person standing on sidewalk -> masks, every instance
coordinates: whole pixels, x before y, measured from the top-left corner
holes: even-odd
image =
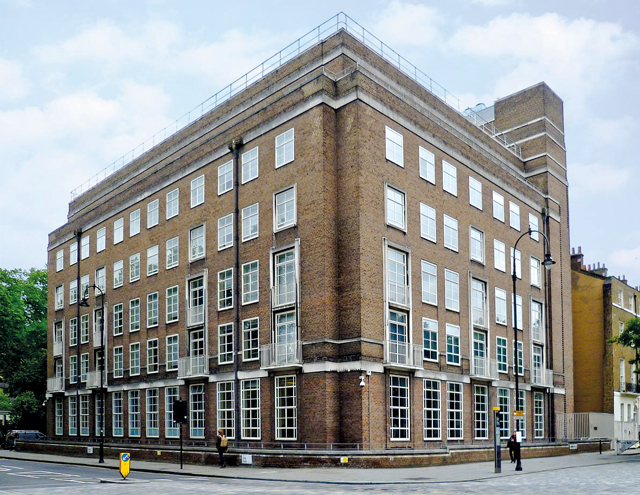
[[[219,455],[219,464],[221,468],[227,467],[224,461],[224,455],[228,449],[228,441],[222,430],[218,430],[217,440],[216,445]]]
[[[514,432],[507,442],[507,446],[509,450],[509,454],[511,462],[512,463],[516,462],[515,461],[515,453],[516,437],[516,433]]]

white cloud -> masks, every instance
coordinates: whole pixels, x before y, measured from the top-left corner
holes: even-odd
[[[28,94],[31,84],[23,74],[23,71],[21,65],[12,61],[0,58],[0,101],[5,100],[15,100],[23,98]]]
[[[425,49],[435,44],[440,39],[440,27],[444,21],[443,17],[438,9],[419,4],[412,4],[394,0],[381,12],[377,15],[369,30],[378,38],[391,46],[417,46]]]
[[[585,163],[571,162],[569,168],[569,177],[572,199],[583,199],[596,194],[605,194],[618,193],[631,184],[634,174],[631,169],[625,168],[618,163],[600,162]]]
[[[472,0],[472,3],[481,4],[481,5],[491,7],[508,5],[508,4],[512,3],[512,0]]]

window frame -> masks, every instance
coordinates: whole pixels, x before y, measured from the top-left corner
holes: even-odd
[[[408,441],[411,437],[411,395],[409,377],[396,375],[390,375],[389,380],[389,438],[391,442],[400,441]]]
[[[166,210],[165,219],[168,220],[174,217],[179,215],[179,188],[176,188],[166,194]]]
[[[235,302],[233,286],[234,280],[234,267],[218,271],[217,276],[217,291],[218,311],[222,311],[233,308]],[[224,274],[224,278],[220,278],[223,276]]]
[[[147,229],[150,229],[159,224],[159,200],[157,198],[147,203]]]
[[[190,202],[190,207],[193,208],[199,206],[205,202],[205,178],[204,174],[203,174],[191,180],[191,185],[190,189],[191,193]]]
[[[294,184],[274,193],[273,196],[273,221],[274,233],[282,231],[297,225],[297,184]],[[293,202],[293,208],[292,219],[288,221],[286,213],[287,212],[285,207],[285,220],[282,224],[278,223],[279,212],[282,205],[288,204],[289,202]],[[279,206],[278,205],[278,198],[283,195],[288,193],[292,190],[293,196],[292,200],[288,200]]]
[[[521,229],[520,206],[516,203],[509,201],[509,226],[515,230],[520,231]]]
[[[104,227],[99,228],[96,233],[96,253],[103,251],[106,249],[106,227],[102,226]]]
[[[165,269],[168,270],[173,268],[179,266],[179,236],[175,236],[165,241]]]
[[[420,222],[421,238],[422,238],[435,243],[437,242],[437,236],[436,209],[421,202],[420,205]]]
[[[482,183],[478,180],[471,176],[469,176],[469,204],[474,207],[481,211],[482,211],[483,207],[482,200]]]
[[[493,191],[492,199],[493,209],[492,213],[494,218],[503,223],[505,223],[504,196],[497,192]]]
[[[259,301],[259,260],[255,260],[242,264],[241,268],[242,272],[242,305],[246,305],[260,302]],[[254,265],[255,263],[255,270],[247,271],[246,267],[250,267]],[[255,285],[255,290],[245,290],[248,285],[250,289]],[[248,299],[247,295],[256,294],[252,297]],[[246,282],[246,277],[249,276],[249,283]]]
[[[147,248],[147,268],[146,273],[147,277],[157,274],[159,271],[159,245],[155,245]],[[153,260],[155,259],[155,265]]]
[[[387,183],[385,186],[385,220],[387,225],[398,229],[402,231],[406,231],[407,217],[407,200],[406,193],[400,189]],[[398,210],[400,208],[402,217],[400,222],[396,221]],[[401,202],[396,201],[394,195],[395,195],[403,201]]]
[[[460,280],[459,273],[445,268],[445,309],[452,311],[459,312],[460,310]],[[455,280],[447,276],[449,275],[455,275]],[[455,298],[449,296],[449,292],[451,292],[451,296],[453,296],[455,292]],[[451,302],[456,303],[452,305]]]
[[[404,157],[403,134],[402,134],[388,126],[385,126],[385,159],[395,164],[404,168]]]
[[[139,234],[141,230],[141,217],[140,208],[138,208],[129,213],[129,218],[130,216],[129,223],[129,238],[133,237]]]
[[[242,235],[242,243],[258,237],[259,235],[259,203],[256,202],[243,208],[241,213]],[[244,231],[248,230],[252,231],[254,224],[255,226],[255,233],[252,232],[246,236]],[[245,211],[250,211],[248,210],[254,207],[256,208],[255,213],[250,212],[245,216]],[[255,217],[255,224],[252,222]],[[249,226],[249,229],[245,228]]]
[[[437,306],[438,301],[437,284],[437,265],[425,260],[421,260],[421,280],[422,284],[421,289],[421,299],[423,303]],[[433,267],[433,272],[424,269]],[[425,298],[425,293],[428,296]],[[427,290],[424,289],[426,285]],[[433,291],[430,289],[436,289]]]
[[[435,154],[419,145],[419,174],[421,178],[432,184],[436,185],[435,158]]]
[[[290,163],[295,160],[295,135],[294,128],[291,128],[275,137],[275,170]],[[290,153],[290,159],[288,157]]]
[[[438,320],[423,317],[422,320],[423,342],[423,360],[425,361],[438,362],[438,339],[439,335],[438,330]]]
[[[218,218],[217,224],[218,244],[218,252],[228,248],[233,247],[234,243],[234,222],[233,213],[231,213]]]
[[[189,262],[193,262],[200,259],[204,258],[206,254],[206,228],[205,224],[201,224],[194,227],[189,230]],[[194,256],[194,248],[198,247],[198,253]],[[201,235],[194,237],[197,231],[201,231]]]
[[[484,232],[470,225],[470,242],[469,247],[470,255],[470,259],[483,265],[485,260],[484,237]],[[479,235],[479,239],[474,238],[474,234]],[[479,255],[477,253],[478,247],[480,252]]]
[[[443,181],[443,191],[444,191],[456,197],[457,197],[457,167],[454,165],[442,159]]]
[[[459,249],[458,234],[458,221],[457,219],[446,214],[443,214],[444,247],[458,253]]]
[[[218,191],[217,195],[220,196],[232,190],[234,186],[234,180],[233,159],[218,166],[217,174],[218,182]]]
[[[255,147],[241,154],[241,184],[245,184],[259,177],[259,147],[255,145]],[[255,157],[248,157],[248,155],[255,153]],[[252,165],[255,160],[255,173],[254,168]],[[247,174],[247,166],[251,174]]]

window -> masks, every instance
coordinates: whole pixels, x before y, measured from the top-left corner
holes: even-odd
[[[64,285],[60,285],[55,288],[55,310],[59,310],[63,308],[64,306]]]
[[[253,440],[257,440],[261,438],[260,394],[260,379],[251,379],[241,381],[241,435],[243,439]]]
[[[421,264],[422,268],[422,302],[437,305],[437,267],[433,264],[422,260]]]
[[[146,437],[159,437],[159,393],[157,388],[152,389],[147,389],[146,394]]]
[[[81,259],[83,260],[89,257],[90,251],[90,238],[88,235],[81,238]]]
[[[420,202],[420,213],[421,237],[431,241],[436,242],[436,213],[435,209],[428,206]]]
[[[504,214],[504,197],[498,193],[494,191],[493,194],[493,217],[497,219],[503,223],[505,219]]]
[[[180,429],[177,423],[174,422],[173,411],[174,402],[179,399],[179,391],[178,387],[173,386],[165,388],[165,438],[178,438]]]
[[[454,311],[459,311],[459,277],[458,273],[445,269],[445,308]]]
[[[296,264],[295,251],[292,249],[286,251],[274,254],[274,280],[275,284],[274,291],[274,304],[280,306],[290,304],[295,302],[297,293],[296,280]]]
[[[516,315],[511,314],[514,319],[517,315],[517,321],[514,321],[514,326],[518,329],[523,329],[522,308],[522,296],[516,296],[515,299],[516,311]],[[511,309],[513,313],[513,293],[512,296]]]
[[[243,184],[258,177],[258,147],[253,148],[253,149],[242,154],[242,184]]]
[[[470,176],[469,179],[469,200],[470,204],[482,211],[482,186],[481,182]]]
[[[166,322],[169,323],[173,322],[178,321],[179,317],[179,305],[178,290],[178,286],[174,286],[166,289]]]
[[[178,266],[179,262],[179,237],[174,237],[167,240],[166,243],[166,269],[169,269]]]
[[[78,333],[77,318],[71,318],[69,321],[69,339],[70,341],[68,345],[73,346],[77,345]]]
[[[529,213],[529,228],[530,228],[532,232],[530,235],[531,239],[535,240],[537,243],[539,240],[539,226],[538,217],[531,213]]]
[[[424,360],[437,361],[438,357],[438,324],[437,320],[422,318],[423,336],[423,344]]]
[[[97,236],[96,251],[100,252],[106,249],[106,227],[103,227],[97,230]]]
[[[130,300],[129,305],[129,331],[134,332],[140,330],[140,300],[141,299],[138,298]]]
[[[408,348],[408,339],[407,314],[403,312],[393,311],[389,311],[389,340],[388,345],[387,356],[389,363],[407,364]]]
[[[248,361],[257,360],[259,357],[259,318],[254,318],[243,320],[242,325],[243,358],[243,361]]]
[[[77,403],[76,401],[77,397],[73,396],[68,396],[69,418],[69,435],[77,435]]]
[[[396,189],[388,185],[386,186],[387,204],[387,208],[386,212],[387,218],[386,220],[387,224],[398,228],[402,230],[406,229],[405,221],[406,217],[405,212],[405,194],[397,189]]]
[[[89,395],[79,395],[80,403],[80,435],[85,436],[89,435]]]
[[[296,375],[290,376],[275,376],[275,383],[276,425],[275,440],[295,440],[297,437],[297,398]]]
[[[447,352],[446,356],[447,364],[460,365],[460,330],[459,326],[454,325],[450,324],[446,324],[446,332]]]
[[[147,249],[147,276],[153,275],[158,273],[159,263],[158,248],[158,244]]]
[[[190,363],[192,374],[204,374],[207,369],[208,371],[208,365],[207,356],[205,352],[205,346],[204,329],[198,330],[190,333],[189,347],[190,349]]]
[[[130,238],[140,233],[140,209],[136,209],[130,213]]]
[[[106,289],[106,271],[105,267],[100,267],[102,268],[97,269],[95,273],[95,282],[96,288],[94,292],[96,296],[103,295]]]
[[[54,324],[54,343],[58,343],[61,347],[63,340],[63,328],[64,322],[62,321],[56,321]],[[56,362],[60,362],[61,363],[58,359]]]
[[[542,303],[535,301],[531,301],[531,334],[533,340],[539,342],[543,342],[544,340],[542,328]]]
[[[113,287],[115,288],[119,287],[123,285],[123,260],[118,260],[120,261],[115,262],[113,266]]]
[[[390,440],[409,440],[410,436],[410,412],[409,389],[409,381],[407,377],[390,375]]]
[[[403,155],[403,135],[395,131],[389,127],[386,127],[386,158],[391,161],[404,168]]]
[[[78,294],[77,285],[77,279],[73,279],[69,284],[69,304],[73,304],[77,303]]]
[[[131,376],[140,375],[140,343],[130,343],[129,366],[129,375]]]
[[[81,358],[80,365],[80,372],[81,382],[86,383],[87,379],[87,375],[89,370],[89,355],[88,353],[84,353],[80,356]]]
[[[496,323],[504,325],[507,325],[507,310],[506,291],[499,288],[495,288],[495,303]]]
[[[524,374],[523,359],[523,343],[522,341],[518,341],[517,364],[518,362],[518,374],[519,376],[523,376]],[[515,344],[514,346],[514,351],[515,349]]]
[[[258,215],[259,211],[259,204],[255,203],[242,209],[242,241],[244,242],[254,238],[257,238],[259,233],[259,219]]]
[[[89,315],[87,314],[83,314],[85,315],[81,315],[81,344],[88,343],[89,341]]]
[[[499,413],[501,421],[500,422],[500,438],[505,439],[509,438],[511,434],[510,419],[510,393],[509,389],[503,388],[497,388],[498,396],[498,406],[501,408]]]
[[[472,227],[470,229],[470,258],[481,263],[484,263],[484,233]]]
[[[488,394],[487,387],[483,385],[474,385],[474,439],[489,439],[488,418]]]
[[[519,421],[521,427],[519,428],[522,433],[522,439],[526,438],[526,420],[527,416],[526,411],[526,394],[524,390],[519,390],[519,402],[515,403],[517,407],[519,404],[519,410],[523,412],[522,416],[516,419],[516,426]]]
[[[140,279],[140,252],[130,256],[129,262],[130,266],[129,272],[130,278],[130,283],[136,281]]]
[[[522,279],[521,260],[521,253],[519,250],[515,250],[515,269],[517,278]],[[513,276],[514,258],[514,249],[510,248],[511,261],[510,262],[510,272]]]
[[[540,287],[541,283],[541,273],[540,269],[541,265],[540,260],[534,257],[530,257],[530,273],[531,285],[535,286]]]
[[[129,420],[128,424],[129,428],[129,436],[136,437],[140,436],[140,390],[131,390],[128,392],[129,404]]]
[[[458,221],[455,219],[444,214],[444,243],[445,247],[457,252],[458,250]]]
[[[274,231],[278,231],[292,226],[296,224],[297,213],[296,212],[296,187],[294,186],[274,195]]]
[[[234,359],[233,323],[218,325],[218,365],[232,363]]]
[[[121,335],[123,334],[123,306],[122,302],[117,304],[114,304],[113,309],[113,326],[114,336]]]
[[[229,247],[233,246],[233,214],[229,214],[225,216],[218,219],[218,251],[225,249]]]
[[[121,378],[123,375],[123,346],[113,347],[113,374],[114,378]]]
[[[166,218],[167,220],[179,214],[179,189],[175,189],[166,194]]]
[[[63,435],[63,399],[59,396],[55,401],[55,435]]]
[[[520,206],[510,201],[509,203],[510,221],[510,226],[516,230],[520,231]]]
[[[471,286],[471,307],[473,326],[487,327],[486,296],[486,283],[476,279],[472,279]]]
[[[296,323],[296,316],[294,310],[289,312],[277,313],[275,320],[275,337],[276,363],[281,364],[293,363],[297,362],[297,346]]]
[[[435,184],[435,158],[433,153],[419,146],[419,169],[420,177],[424,179],[433,184]]]
[[[112,430],[114,436],[123,436],[124,432],[123,392],[118,391],[112,393]]]
[[[534,438],[544,438],[544,398],[543,393],[539,392],[534,392],[533,396],[534,404]]]
[[[622,306],[623,304],[623,292],[620,290],[618,290],[617,297],[617,301],[619,306]]]
[[[60,250],[56,252],[56,271],[58,272],[64,269],[64,250]]]
[[[78,244],[79,243],[75,242],[70,245],[69,250],[69,264],[72,265],[76,263],[77,263],[78,257]]]
[[[495,269],[505,272],[506,270],[506,261],[505,244],[497,239],[494,239],[494,265]]]
[[[229,268],[229,269],[218,272],[218,310],[225,310],[233,307],[233,268]]]
[[[179,335],[171,335],[166,337],[166,371],[174,371],[178,370],[179,350]]]
[[[402,252],[388,247],[387,252],[388,302],[403,305],[408,305],[409,290],[408,285],[407,254]]]
[[[160,200],[156,199],[147,204],[147,227],[148,229],[158,224],[159,216],[159,201]]]
[[[147,341],[147,374],[157,373],[159,369],[159,354],[158,339],[152,339]]]
[[[190,230],[189,242],[190,244],[190,262],[200,258],[204,258],[205,248],[205,225],[201,225],[197,227]]]
[[[201,204],[204,203],[204,190],[205,186],[204,179],[204,175],[202,175],[191,181],[191,208],[192,208]]]
[[[439,381],[425,379],[423,382],[423,440],[439,440],[441,437],[441,386]]]
[[[223,164],[218,167],[218,195],[221,195],[233,189],[233,160]]]
[[[147,295],[147,328],[152,327],[158,326],[158,291]]]
[[[462,384],[451,382],[447,382],[447,438],[451,440],[459,439],[463,439],[463,407]]]
[[[248,304],[258,302],[259,296],[258,289],[259,283],[258,279],[259,275],[259,262],[257,260],[242,265],[242,304]]]
[[[227,437],[231,438],[235,438],[235,405],[234,382],[217,382],[217,429],[222,430]]]
[[[538,345],[533,345],[532,350],[532,383],[537,384],[544,384],[543,367],[543,350],[542,346]]]
[[[189,287],[187,317],[187,326],[199,325],[204,322],[204,281],[202,277],[190,280],[189,281]]]
[[[294,160],[294,129],[292,128],[276,137],[275,142],[275,168],[278,168],[291,162]]]
[[[443,187],[444,191],[448,192],[453,195],[457,197],[457,171],[456,167],[443,160],[442,162],[443,168]]]
[[[78,365],[77,356],[72,354],[69,358],[69,379],[71,384],[73,384],[77,383],[78,375]]]
[[[507,338],[497,336],[496,339],[496,353],[497,367],[497,371],[501,373],[508,373],[508,363],[507,342]]]
[[[114,221],[113,228],[113,239],[114,245],[119,243],[123,241],[124,237],[124,218],[122,217]]]

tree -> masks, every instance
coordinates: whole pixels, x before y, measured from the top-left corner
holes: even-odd
[[[619,335],[607,340],[607,342],[619,344],[625,347],[630,347],[635,349],[635,358],[628,360],[630,364],[634,365],[634,371],[636,374],[640,373],[640,359],[638,353],[640,346],[640,318],[634,318],[627,321],[624,329]]]

